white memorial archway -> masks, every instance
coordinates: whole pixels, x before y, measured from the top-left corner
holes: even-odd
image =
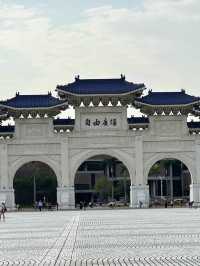
[[[191,175],[190,196],[191,201],[200,202],[200,141],[199,137],[200,129],[200,122],[187,122],[188,115],[192,112],[195,116],[199,116],[200,104],[200,98],[187,94],[184,90],[172,92],[154,92],[150,91],[145,96],[141,97],[146,86],[142,83],[137,84],[126,80],[125,76],[116,79],[81,79],[76,75],[75,81],[65,85],[58,85],[56,89],[58,97],[54,97],[51,93],[40,95],[22,95],[18,92],[13,98],[0,102],[0,119],[5,120],[12,116],[16,124],[12,126],[0,126],[0,201],[5,201],[8,207],[15,208],[14,201],[13,179],[18,169],[25,164],[32,161],[40,161],[50,166],[56,174],[58,183],[57,192],[57,199],[61,209],[75,208],[74,187],[75,175],[81,164],[89,158],[102,155],[111,156],[122,162],[128,170],[131,182],[130,191],[130,207],[138,207],[138,202],[142,201],[144,207],[149,207],[149,197],[148,174],[153,164],[160,160],[167,158],[173,158],[181,161],[187,166]],[[61,111],[67,109],[70,104],[75,108],[75,119],[54,119]],[[127,118],[127,107],[128,103],[139,109],[145,116]]]

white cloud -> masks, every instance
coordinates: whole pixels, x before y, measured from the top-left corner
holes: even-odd
[[[92,8],[84,12],[80,21],[75,24],[55,26],[51,18],[44,15],[41,10],[26,8],[22,6],[11,5],[7,6],[0,4],[0,65],[1,71],[0,86],[1,96],[6,97],[11,96],[16,90],[21,88],[23,92],[31,93],[45,92],[50,89],[54,89],[57,83],[71,82],[73,75],[79,73],[83,77],[115,77],[124,72],[129,80],[139,82],[145,82],[147,86],[162,90],[170,90],[183,88],[190,89],[190,92],[198,94],[200,61],[200,35],[198,34],[200,25],[200,0],[145,0],[142,8],[133,9],[121,8],[116,9],[111,6],[105,6],[98,8]]]

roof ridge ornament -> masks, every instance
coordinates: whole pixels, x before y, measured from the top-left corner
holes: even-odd
[[[16,91],[16,96],[19,96],[20,95],[19,90],[17,93]]]
[[[121,80],[125,81],[124,80],[126,79],[125,75],[121,73],[120,77],[121,75]]]
[[[80,75],[76,75],[75,77],[75,81],[81,80],[80,79]]]
[[[182,88],[181,91],[181,93],[185,94],[186,92],[186,90]]]

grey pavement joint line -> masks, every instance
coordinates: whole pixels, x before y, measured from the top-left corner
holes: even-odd
[[[60,250],[55,260],[54,266],[55,265],[56,265],[63,250],[70,234],[72,230],[73,227],[77,227],[78,222],[79,220],[79,216],[75,216],[77,217],[73,217],[73,220],[72,225],[71,225],[66,237]],[[73,250],[72,248],[71,256],[72,258]],[[73,244],[74,246],[75,244],[76,237]]]
[[[67,224],[63,229],[57,238],[53,243],[52,245],[47,251],[39,263],[40,263],[39,265],[43,263],[43,261],[44,263],[47,256],[52,250],[55,246],[58,241],[60,241],[60,239],[63,235],[65,238],[65,234],[67,231],[67,235],[64,243],[66,242],[72,228],[75,220],[75,218],[74,216],[71,222],[71,225]],[[55,260],[55,264],[56,263],[61,251],[60,249],[59,252]]]

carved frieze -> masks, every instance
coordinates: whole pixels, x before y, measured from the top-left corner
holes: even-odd
[[[35,124],[33,125],[25,125],[27,126],[23,129],[26,131],[26,137],[36,137],[45,136],[45,127],[46,127],[45,125]]]
[[[11,155],[23,155],[44,154],[48,155],[55,154],[60,154],[60,144],[52,143],[36,143],[34,144],[17,144],[9,145],[8,148],[8,154]]]
[[[113,136],[100,137],[102,136],[90,136],[83,138],[79,138],[73,137],[75,138],[70,138],[69,143],[71,148],[95,148],[100,147],[98,148],[107,147],[123,147],[127,148],[130,147],[134,147],[135,143],[133,138],[128,137],[124,136],[115,136],[111,135]]]
[[[22,139],[43,138],[48,137],[53,135],[53,122],[51,118],[45,118],[43,119],[18,119],[14,122],[16,123],[15,128],[16,128],[15,133],[15,137],[18,139]]]
[[[150,119],[150,130],[151,134],[158,136],[176,136],[185,135],[188,133],[186,117],[184,116],[151,116]]]
[[[153,152],[168,152],[181,151],[185,152],[190,151],[194,151],[194,141],[186,140],[180,141],[182,140],[162,140],[158,141],[145,141],[143,146],[144,148],[144,152],[152,153]]]

